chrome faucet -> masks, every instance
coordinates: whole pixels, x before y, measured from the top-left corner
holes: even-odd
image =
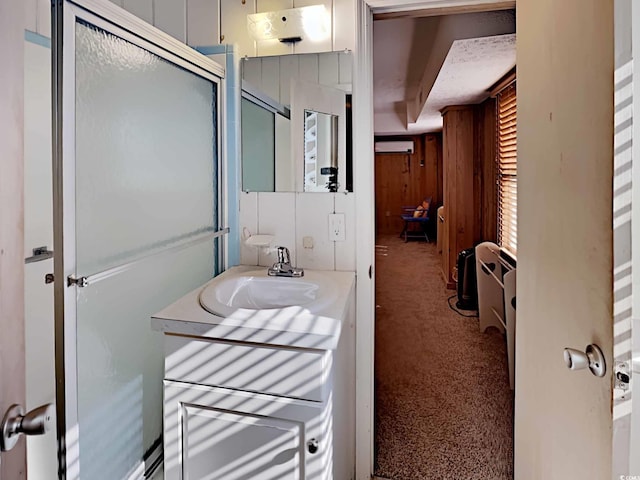
[[[277,246],[277,262],[270,267],[267,272],[269,276],[299,277],[304,276],[304,269],[293,267],[290,262],[290,253],[287,247],[281,246]]]

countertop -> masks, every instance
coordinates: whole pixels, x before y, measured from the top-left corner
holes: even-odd
[[[226,340],[304,348],[332,350],[337,347],[343,321],[348,314],[350,303],[354,301],[355,273],[351,272],[305,270],[305,277],[311,281],[315,275],[327,276],[337,288],[338,293],[335,301],[318,313],[314,314],[302,307],[297,306],[274,309],[258,310],[238,309],[226,318],[210,313],[201,306],[199,300],[199,293],[212,282],[221,277],[247,272],[263,271],[266,277],[266,267],[248,266],[237,266],[229,269],[205,284],[192,291],[151,317],[152,329],[168,334],[192,336]]]

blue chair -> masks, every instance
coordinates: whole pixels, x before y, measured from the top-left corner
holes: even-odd
[[[409,238],[425,238],[428,243],[430,241],[427,233],[430,219],[429,211],[431,207],[432,198],[428,197],[422,202],[427,204],[427,208],[423,208],[422,205],[416,206],[406,206],[402,207],[403,211],[401,217],[404,222],[403,230],[399,236],[404,237],[404,241],[407,242]],[[415,224],[417,228],[410,227]]]

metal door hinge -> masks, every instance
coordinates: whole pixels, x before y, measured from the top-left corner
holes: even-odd
[[[88,278],[85,276],[79,277],[77,278],[73,276],[69,276],[67,279],[67,284],[69,287],[75,285],[79,287],[85,287],[89,285]]]

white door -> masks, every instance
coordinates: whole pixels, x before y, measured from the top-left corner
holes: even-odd
[[[0,165],[2,171],[0,175],[0,418],[12,404],[25,404],[24,305],[23,202],[23,54],[24,24],[23,20],[24,6],[20,0],[9,0],[0,3],[0,57],[3,63],[0,75]],[[24,438],[9,452],[0,452],[0,480],[26,479],[26,460]]]
[[[322,85],[298,80],[291,80],[291,154],[295,175],[296,191],[313,192],[346,191],[346,96],[343,91]]]
[[[614,226],[620,219],[620,211],[613,215],[614,141],[614,3],[597,0],[525,1],[518,1],[517,17],[518,145],[518,257],[515,420],[515,476],[518,480],[539,479],[612,479],[612,411],[614,354],[619,338],[614,332],[614,279],[622,275],[614,251]],[[563,351],[566,346],[584,351],[588,344],[597,344],[604,351],[607,371],[603,377],[595,377],[588,369],[573,372],[564,364]]]

